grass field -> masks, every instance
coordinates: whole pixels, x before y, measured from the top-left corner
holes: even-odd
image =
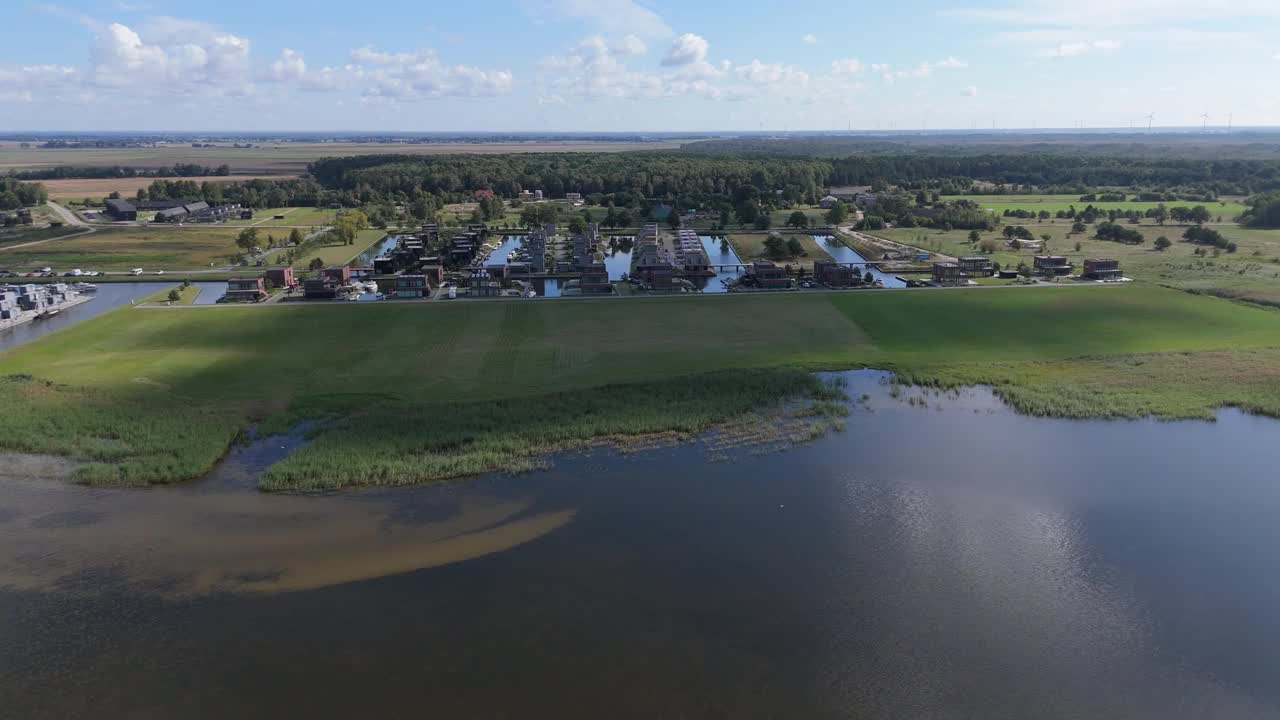
[[[693,432],[785,397],[821,399],[824,390],[802,371],[867,366],[890,368],[915,381],[941,384],[986,382],[1021,409],[1044,414],[1205,416],[1224,404],[1280,415],[1280,315],[1275,311],[1148,286],[1044,288],[587,301],[120,309],[0,355],[0,372],[12,410],[0,415],[0,448],[72,455],[86,462],[79,478],[103,484],[170,482],[202,474],[239,432],[255,422],[277,430],[304,418],[327,419],[310,447],[270,472],[263,483],[273,489],[415,482],[494,469],[528,467],[541,452],[602,437],[668,431]]]
[[[283,227],[318,227],[332,224],[336,216],[336,211],[316,208],[294,207],[292,208],[278,208],[255,211],[253,220],[238,220],[227,222],[228,225],[244,226],[253,225],[260,228]],[[282,219],[275,219],[274,215],[284,215]]]
[[[292,264],[295,268],[306,269],[313,259],[318,257],[326,265],[341,265],[349,262],[386,236],[387,232],[383,230],[368,229],[357,232],[355,244],[351,245],[330,245],[314,246],[297,257]],[[285,250],[269,255],[268,264],[276,265],[285,264]]]
[[[1163,204],[1167,207],[1204,205],[1215,218],[1221,216],[1224,222],[1230,222],[1246,210],[1245,206],[1235,199],[1209,203],[1185,201],[1170,201],[1165,203],[1128,201],[1122,202],[1081,202],[1078,195],[966,195],[962,196],[945,196],[941,199],[948,201],[962,199],[970,200],[1001,215],[1006,210],[1026,210],[1038,213],[1043,210],[1053,213],[1073,207],[1080,211],[1090,205],[1101,210],[1137,210],[1143,212]]]
[[[1243,229],[1230,225],[1216,226],[1217,230],[1240,246],[1235,254],[1222,253],[1219,257],[1197,257],[1192,253],[1196,246],[1181,240],[1185,227],[1147,225],[1127,226],[1138,230],[1147,238],[1143,245],[1128,245],[1094,239],[1091,231],[1071,236],[1067,222],[1059,221],[1051,225],[1026,225],[1038,239],[1043,233],[1051,236],[1048,247],[1053,253],[1067,255],[1080,268],[1085,258],[1105,257],[1118,259],[1126,275],[1136,279],[1182,289],[1280,306],[1280,231]],[[920,229],[894,229],[873,233],[879,236],[953,256],[978,254],[978,248],[968,242],[968,231],[945,232]],[[1033,251],[1014,252],[1004,247],[1003,238],[995,233],[982,236],[997,238],[1002,249],[991,257],[1003,266],[1032,265]],[[1175,243],[1162,253],[1153,249],[1153,240],[1163,235]]]
[[[730,233],[728,238],[735,251],[744,262],[750,262],[755,259],[769,259],[763,244],[768,237],[768,233]],[[831,260],[831,257],[811,235],[804,234],[784,235],[787,240],[793,237],[800,241],[806,254],[794,257],[776,260],[776,264],[812,268],[814,262],[820,260]]]
[[[92,233],[7,250],[0,245],[0,267],[28,270],[48,266],[58,270],[77,268],[88,270],[125,270],[137,267],[168,270],[207,269],[211,264],[222,267],[237,250],[234,241],[239,229],[223,227],[140,228],[124,227],[104,227]]]

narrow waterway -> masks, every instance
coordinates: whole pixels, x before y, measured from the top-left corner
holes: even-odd
[[[605,242],[602,247],[606,267],[610,280],[616,282],[629,275],[631,268],[634,238],[628,237],[617,237],[614,243]]]
[[[135,283],[107,282],[97,283],[98,290],[90,295],[93,299],[88,302],[63,310],[52,318],[29,322],[6,330],[0,330],[0,352],[37,338],[56,330],[96,316],[117,307],[134,303],[158,292],[175,287],[180,284],[180,279],[162,282],[141,282]],[[226,282],[197,282],[192,284],[201,289],[196,299],[199,304],[203,299],[213,303],[226,292]]]
[[[489,266],[506,266],[509,262],[508,258],[511,253],[524,243],[526,236],[506,235],[499,245],[488,257],[483,264]]]
[[[813,239],[838,263],[866,263],[868,260],[836,237],[828,235],[812,235]],[[879,279],[885,288],[905,288],[907,283],[896,275],[883,272],[873,266],[859,266],[859,272],[864,275],[869,270],[874,278]]]
[[[387,235],[377,243],[369,248],[352,260],[351,265],[357,267],[372,267],[373,263],[376,258],[381,257],[394,250],[397,246],[400,236],[396,235]]]
[[[1280,717],[1280,483],[1280,423],[1224,409],[1217,422],[1073,421],[1016,416],[982,388],[945,394],[892,386],[882,372],[845,373],[853,401],[846,431],[783,453],[718,448],[711,441],[628,454],[603,450],[559,456],[549,470],[422,487],[309,496],[259,494],[250,490],[256,471],[303,442],[299,436],[265,439],[236,450],[208,481],[142,491],[89,490],[55,478],[0,476],[0,703],[11,717],[254,718],[258,717],[649,718],[661,717],[1262,719]]]
[[[720,237],[700,235],[699,238],[710,260],[711,265],[737,265],[742,262],[731,245],[726,243],[722,244]],[[732,280],[741,275],[742,271],[738,269],[717,269],[714,277],[694,279],[695,286],[705,293],[720,293],[727,292],[724,282]]]

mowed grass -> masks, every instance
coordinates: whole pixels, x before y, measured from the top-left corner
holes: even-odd
[[[1180,206],[1192,207],[1203,204],[1214,218],[1221,216],[1224,222],[1230,222],[1246,211],[1245,206],[1236,199],[1208,202],[1181,201],[1151,202],[1126,201],[1120,202],[1082,202],[1079,195],[963,195],[959,196],[943,196],[943,200],[949,201],[965,199],[976,203],[1000,216],[1006,210],[1026,210],[1037,213],[1043,210],[1053,213],[1073,207],[1080,212],[1090,205],[1100,210],[1136,210],[1143,212],[1162,204],[1169,208]]]
[[[355,244],[351,245],[324,245],[312,247],[309,251],[302,254],[292,263],[295,268],[306,269],[314,258],[319,258],[325,266],[346,264],[384,238],[388,232],[382,230],[368,229],[357,232]],[[269,264],[284,264],[286,250],[269,255]]]
[[[256,422],[277,429],[307,418],[323,421],[311,447],[265,476],[270,489],[327,488],[353,484],[400,484],[493,470],[527,468],[539,452],[599,438],[668,431],[688,433],[785,399],[823,395],[806,371],[866,366],[891,368],[908,378],[940,385],[986,382],[1021,409],[1045,414],[1203,416],[1226,403],[1280,416],[1280,315],[1276,311],[1149,286],[1118,286],[660,298],[634,300],[120,309],[0,355],[0,376],[8,379],[11,411],[0,415],[0,448],[60,453],[88,461],[79,478],[106,485],[180,481],[208,471],[234,436]]]
[[[48,266],[56,270],[67,270],[75,268],[101,270],[125,270],[133,268],[176,270],[198,269],[225,265],[237,251],[234,241],[239,229],[221,227],[143,228],[109,227],[89,233],[29,246],[6,250],[0,246],[0,266],[16,269],[31,269]]]
[[[1051,224],[1026,226],[1038,239],[1045,234],[1050,236],[1048,247],[1051,252],[1068,256],[1080,270],[1086,258],[1102,257],[1118,259],[1127,277],[1180,289],[1276,306],[1280,306],[1280,231],[1242,229],[1231,224],[1214,228],[1239,246],[1237,253],[1221,253],[1217,258],[1194,256],[1195,245],[1181,240],[1186,227],[1148,224],[1124,226],[1139,230],[1147,240],[1142,245],[1129,245],[1094,239],[1092,226],[1085,234],[1071,234],[1069,222],[1057,221]],[[874,232],[879,236],[953,256],[980,255],[977,245],[968,242],[968,231],[943,232],[925,229],[894,229]],[[1034,250],[1014,251],[1006,247],[999,232],[982,234],[984,238],[995,238],[1001,249],[990,257],[1002,266],[1033,265]],[[1153,250],[1153,243],[1161,235],[1175,243],[1164,252]]]

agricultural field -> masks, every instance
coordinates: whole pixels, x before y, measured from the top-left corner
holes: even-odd
[[[126,270],[136,267],[148,269],[183,270],[207,269],[211,266],[224,266],[238,251],[234,242],[238,229],[214,226],[210,227],[155,228],[105,227],[92,232],[30,245],[0,247],[0,266],[15,270],[29,270],[48,266],[59,272],[76,268],[87,270]]]
[[[1038,213],[1043,210],[1052,213],[1074,207],[1079,211],[1090,205],[1100,210],[1135,210],[1143,212],[1163,204],[1167,207],[1204,205],[1214,217],[1215,223],[1220,215],[1223,223],[1229,223],[1247,210],[1239,198],[1227,199],[1212,203],[1204,203],[1188,201],[1148,202],[1127,201],[1123,202],[1081,202],[1078,195],[961,195],[957,196],[942,196],[943,200],[950,201],[964,199],[977,203],[998,215],[1003,215],[1005,210],[1025,210]]]
[[[92,198],[98,200],[107,196],[112,192],[118,192],[123,198],[133,198],[139,189],[147,188],[158,178],[142,177],[128,178],[86,179],[60,179],[40,181],[48,191],[50,199],[56,200]],[[215,183],[245,181],[262,177],[257,175],[234,175],[228,176],[170,177],[162,179],[172,181],[193,181],[198,183],[209,182]]]
[[[1179,289],[1280,306],[1280,230],[1252,230],[1230,225],[1215,226],[1216,230],[1239,246],[1236,253],[1223,253],[1198,257],[1192,253],[1198,246],[1182,240],[1183,226],[1124,225],[1142,232],[1147,241],[1140,245],[1127,245],[1093,238],[1093,229],[1081,234],[1071,234],[1069,225],[1063,221],[1045,225],[1024,225],[1036,236],[1049,235],[1048,252],[1067,256],[1080,269],[1085,258],[1102,257],[1118,259],[1127,277]],[[950,256],[982,254],[968,240],[968,231],[945,232],[922,229],[891,229],[872,234]],[[997,232],[982,235],[997,240],[1001,249],[990,257],[1002,266],[1031,265],[1036,252],[1026,250],[1015,252],[1005,246],[1003,237]],[[1174,244],[1164,252],[1152,249],[1155,238],[1165,236]]]
[[[228,221],[226,225],[243,226],[253,226],[261,228],[280,227],[293,227],[308,228],[332,225],[336,215],[336,211],[322,208],[287,207],[266,209],[255,211],[253,220],[238,220]],[[274,215],[283,215],[283,219],[275,219]]]
[[[805,267],[811,269],[815,261],[823,260],[828,261],[833,259],[813,236],[806,234],[788,234],[783,236],[784,240],[797,239],[803,247],[804,255],[773,260],[778,264]],[[749,263],[756,259],[770,259],[764,246],[764,241],[769,237],[769,233],[732,233],[727,236],[733,248],[743,262]]]
[[[193,163],[211,167],[228,164],[236,175],[260,177],[265,176],[296,176],[306,173],[308,164],[320,158],[386,154],[425,155],[452,154],[486,154],[572,152],[611,152],[667,150],[680,148],[681,140],[642,143],[611,141],[452,143],[419,144],[383,143],[265,142],[254,148],[233,148],[230,144],[209,148],[196,148],[181,144],[157,147],[60,149],[21,148],[17,142],[0,142],[0,172],[65,166],[84,167],[124,166],[140,168],[170,167],[177,163]]]
[[[0,355],[0,388],[14,411],[0,414],[0,447],[68,455],[81,461],[80,481],[103,484],[143,484],[187,479],[207,471],[243,429],[256,423],[266,433],[306,419],[320,420],[311,445],[273,468],[261,481],[267,489],[316,489],[355,485],[411,483],[490,470],[531,468],[548,449],[654,433],[691,434],[731,418],[772,408],[783,399],[819,404],[832,393],[805,371],[870,366],[895,370],[906,379],[933,384],[986,383],[1021,410],[1054,415],[1205,417],[1224,404],[1280,416],[1280,316],[1277,311],[1145,285],[1103,287],[890,291],[589,301],[447,302],[240,307],[119,309]]]

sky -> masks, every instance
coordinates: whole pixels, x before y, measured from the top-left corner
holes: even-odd
[[[1280,0],[1023,0],[854,2],[651,0],[492,0],[482,3],[400,0],[363,2],[230,0],[204,4],[114,0],[30,4],[15,3],[0,50],[0,130],[350,131],[687,131],[1127,127],[1218,126],[1280,125]]]

